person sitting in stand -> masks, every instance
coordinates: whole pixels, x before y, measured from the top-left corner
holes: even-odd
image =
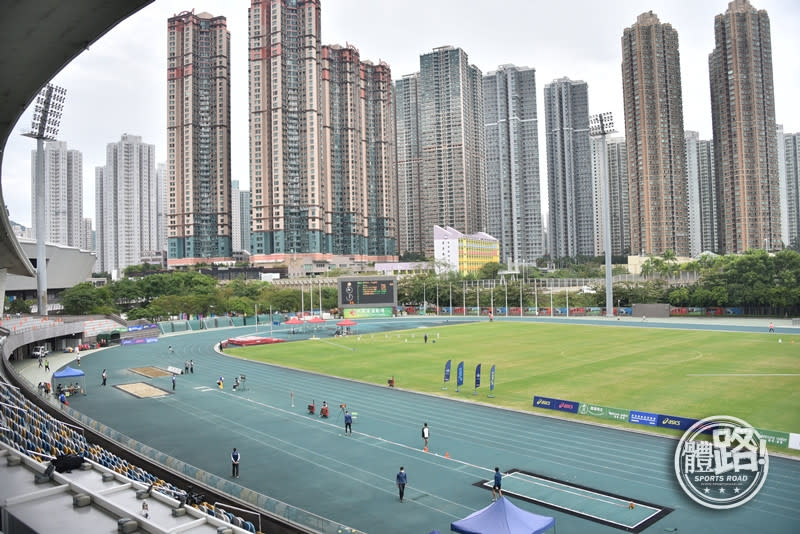
[[[321,417],[326,418],[328,417],[329,413],[329,409],[326,402],[324,400],[320,411]]]

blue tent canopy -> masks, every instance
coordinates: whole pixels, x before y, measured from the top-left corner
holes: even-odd
[[[555,518],[537,515],[518,508],[502,496],[500,499],[483,509],[476,512],[461,520],[451,523],[451,531],[467,534],[540,534],[555,526]]]
[[[61,385],[62,380],[66,381],[65,389],[67,389],[67,395],[77,393],[81,393],[85,394],[85,374],[83,371],[66,366],[52,375],[51,385],[54,391],[58,391],[57,385]],[[70,390],[72,379],[75,379],[75,388],[71,389]],[[80,384],[78,383],[78,379],[80,379]]]
[[[69,366],[67,366],[61,370],[54,373],[52,377],[57,379],[70,378],[74,378],[86,376],[83,371],[74,369]]]

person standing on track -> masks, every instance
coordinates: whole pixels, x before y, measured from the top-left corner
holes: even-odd
[[[174,373],[172,376],[172,390],[174,391],[176,388],[176,376]]]
[[[349,411],[345,411],[344,417],[345,431],[345,435],[349,435],[352,436],[352,416]]]
[[[499,467],[495,467],[494,479],[494,483],[492,489],[493,501],[497,501],[498,497],[502,498],[501,483],[502,479],[502,475],[499,470]]]
[[[189,368],[191,373],[193,374],[194,372],[194,364],[193,359],[190,359],[189,362]]]
[[[231,455],[232,467],[232,478],[239,478],[239,468],[240,454],[235,447]]]
[[[427,449],[429,441],[429,428],[426,422],[422,428],[422,437],[424,440],[424,447]]]
[[[396,476],[396,483],[398,487],[399,493],[400,503],[404,502],[404,495],[405,487],[407,483],[407,475],[405,471],[404,472],[404,467],[401,466],[399,471]]]
[[[106,369],[103,369],[102,374],[102,386],[106,386],[107,380],[107,373]]]

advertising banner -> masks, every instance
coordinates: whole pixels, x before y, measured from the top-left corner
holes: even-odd
[[[698,421],[697,419],[666,415],[659,415],[658,418],[657,426],[666,428],[670,428],[683,431],[687,430]],[[649,423],[641,423],[644,424],[651,424]]]
[[[631,410],[629,413],[629,422],[632,423],[653,426],[657,426],[659,415],[657,414],[647,412],[643,412]]]
[[[348,308],[343,311],[343,315],[349,318],[387,317],[393,317],[393,307],[366,308]]]
[[[629,418],[629,411],[625,410],[586,403],[580,403],[578,414],[593,416],[603,419],[623,421],[627,422]]]
[[[445,365],[444,372],[444,382],[448,382],[450,380],[451,366],[451,360],[448,360]]]
[[[765,440],[768,446],[782,448],[789,448],[790,438],[790,434],[786,432],[782,432],[760,429],[756,429],[763,440]]]
[[[481,367],[481,363],[476,366],[475,375],[475,389],[479,388],[480,386]]]
[[[459,386],[463,385],[464,381],[464,361],[460,362],[457,368],[457,386]]]
[[[793,433],[789,433],[789,438],[788,447],[792,449],[799,450],[800,450],[800,434]]]
[[[578,413],[579,403],[575,401],[571,401],[552,398],[539,396],[535,396],[533,400],[533,406],[536,407],[569,412],[574,413]]]
[[[157,343],[159,339],[157,338],[136,338],[132,339],[120,339],[120,345],[133,345],[142,344]]]
[[[490,370],[490,391],[494,391],[495,381],[495,376],[496,366],[494,365],[493,364]]]

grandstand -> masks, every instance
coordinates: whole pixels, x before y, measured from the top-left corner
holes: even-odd
[[[115,525],[120,532],[133,532],[141,527],[150,532],[225,532],[230,534],[260,531],[260,520],[256,514],[231,506],[226,509],[221,506],[204,502],[201,496],[182,490],[99,445],[88,443],[82,429],[57,420],[29,401],[14,386],[0,380],[0,455],[6,459],[0,466],[1,479],[11,482],[0,486],[0,501],[6,502],[5,508],[12,530],[23,525],[36,532],[85,532],[88,524],[97,529],[106,524],[109,532]],[[48,468],[49,460],[65,458],[71,455],[84,458],[81,467],[65,472],[53,472],[54,468]],[[61,513],[42,514],[41,509],[56,510],[87,507],[89,511],[81,510],[81,521],[73,524]],[[148,500],[148,515],[144,516],[141,502]],[[251,516],[255,523],[227,510]]]

